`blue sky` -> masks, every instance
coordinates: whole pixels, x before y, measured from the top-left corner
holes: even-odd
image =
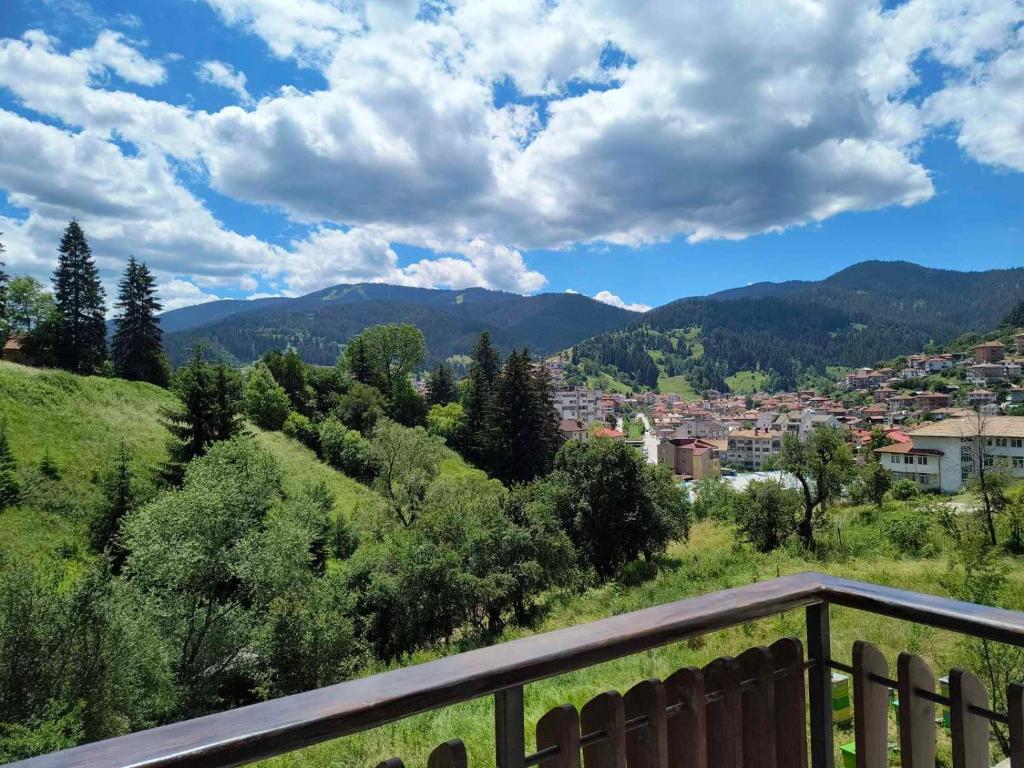
[[[109,286],[130,252],[155,269],[168,307],[225,297],[304,293],[338,282],[373,280],[436,287],[483,286],[526,293],[573,290],[614,303],[643,306],[764,280],[817,279],[864,259],[902,259],[955,270],[1024,266],[1024,6],[1017,0],[914,0],[877,6],[862,2],[688,3],[683,7],[605,0],[433,2],[410,0],[8,0],[0,14],[0,223],[9,271],[48,276],[61,227],[74,215],[84,225]]]

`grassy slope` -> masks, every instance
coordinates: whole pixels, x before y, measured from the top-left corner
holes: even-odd
[[[874,546],[870,534],[846,530],[850,539],[863,538],[860,556],[831,564],[814,561],[795,549],[760,555],[736,546],[732,529],[720,523],[706,522],[696,525],[690,541],[671,546],[663,571],[653,580],[634,588],[613,584],[573,597],[553,598],[547,615],[534,630],[542,632],[717,590],[805,570],[814,570],[941,595],[941,579],[947,567],[945,558],[894,558],[891,550]],[[526,688],[527,750],[533,750],[533,727],[546,710],[568,701],[579,707],[602,690],[615,689],[623,692],[639,680],[652,676],[664,677],[681,666],[696,665],[789,635],[804,636],[803,611],[793,612],[736,627],[693,642],[673,645],[532,684]],[[275,766],[322,768],[338,765],[372,765],[394,754],[403,757],[407,765],[425,765],[428,751],[441,741],[458,736],[467,743],[470,765],[493,766],[493,700],[487,697],[436,712],[431,712],[270,761]],[[863,639],[879,644],[894,667],[897,653],[909,649],[930,661],[935,669],[947,669],[962,661],[955,636],[949,633],[841,609],[832,610],[833,648],[837,658],[848,661],[854,640]],[[853,740],[852,730],[839,730],[836,746]],[[1013,576],[1015,583],[1024,587],[1024,575],[1018,567]],[[517,630],[504,636],[503,641],[531,633]],[[412,661],[425,661],[433,656],[424,653]]]
[[[740,371],[726,378],[726,382],[730,392],[737,394],[753,394],[761,391],[767,382],[768,376],[760,371],[752,371],[747,370]]]
[[[285,490],[289,493],[296,493],[308,485],[324,482],[336,497],[336,510],[351,517],[360,506],[376,494],[364,485],[321,462],[310,449],[279,432],[269,432],[250,426],[249,428],[254,434],[258,444],[272,453],[280,463],[284,474]]]
[[[96,492],[94,475],[103,470],[123,439],[132,450],[138,474],[146,476],[165,459],[168,432],[161,422],[161,410],[176,403],[173,394],[152,385],[98,377],[81,377],[58,371],[37,369],[0,361],[0,412],[7,422],[7,430],[15,459],[23,469],[37,464],[47,452],[60,469],[62,478],[85,504]],[[286,489],[294,493],[308,483],[323,480],[336,495],[338,511],[351,515],[361,501],[374,496],[371,490],[319,461],[313,452],[281,434],[250,428],[259,444],[274,454],[284,469]],[[84,543],[85,530],[81,522],[23,507],[0,515],[0,550],[6,547],[42,553],[72,549]],[[457,457],[446,460],[449,471],[469,470]]]
[[[670,377],[666,376],[663,373],[659,375],[658,384],[658,391],[664,393],[674,393],[679,395],[689,401],[697,401],[701,399],[700,394],[695,390],[686,376],[682,374]]]

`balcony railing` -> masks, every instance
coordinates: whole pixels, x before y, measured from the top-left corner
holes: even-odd
[[[935,767],[936,704],[949,709],[954,768],[988,768],[991,721],[1009,726],[1013,768],[1024,768],[1024,687],[1013,684],[1008,692],[1009,712],[992,712],[984,685],[967,670],[951,671],[948,696],[937,693],[934,674],[919,657],[901,653],[893,679],[884,656],[870,643],[855,642],[851,665],[832,658],[828,606],[837,605],[1024,648],[1024,614],[813,573],[804,573],[713,593],[473,651],[324,688],[53,753],[15,764],[23,768],[74,766],[78,768],[217,766],[240,765],[369,729],[406,717],[487,695],[495,696],[495,758],[498,768],[579,768],[581,750],[586,768],[803,768],[831,768],[833,762],[832,669],[852,675],[857,768],[879,768],[887,764],[889,691],[897,690],[900,760],[905,768]],[[663,681],[643,680],[623,695],[613,691],[598,694],[578,712],[568,704],[549,711],[537,724],[537,753],[525,753],[524,684],[798,608],[806,609],[806,639],[781,638],[768,648],[753,648],[733,659],[717,659],[702,669],[684,668]],[[465,749],[457,739],[440,745],[430,757],[429,768],[466,768]],[[402,764],[396,758],[385,764],[394,768]]]

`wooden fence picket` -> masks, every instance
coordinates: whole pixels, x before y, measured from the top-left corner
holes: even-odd
[[[580,768],[580,720],[576,708],[566,703],[549,711],[538,722],[536,728],[536,739],[538,752],[553,747],[558,749],[557,753],[539,762],[540,768]]]
[[[774,669],[771,653],[767,647],[754,647],[743,652],[735,659],[740,669],[741,681],[750,682],[749,689],[741,691],[742,715],[743,765],[747,768],[776,768]]]
[[[727,657],[714,660],[703,669],[708,694],[717,694],[716,700],[707,704],[705,737],[707,741],[708,765],[714,768],[741,768],[743,764],[742,707],[741,677],[739,665],[735,659]]]
[[[872,679],[872,675],[888,677],[888,664],[883,654],[872,644],[859,640],[854,643],[853,654],[854,725],[857,768],[886,768],[888,761],[888,688],[883,684]]]
[[[460,739],[453,739],[441,744],[432,751],[428,759],[427,768],[467,768],[467,758],[465,746]]]
[[[783,677],[774,681],[776,745],[776,765],[780,768],[806,768],[808,758],[806,720],[807,711],[803,645],[797,638],[782,638],[770,646],[774,669],[783,671]]]
[[[647,726],[632,731],[626,734],[626,760],[629,768],[668,768],[668,730],[666,709],[667,705],[666,688],[659,679],[647,679],[633,686],[624,696],[625,716],[627,721],[640,717],[647,718]]]
[[[974,674],[962,669],[953,669],[949,676],[951,732],[953,747],[953,768],[989,768],[989,746],[990,724],[987,718],[971,712],[970,707],[979,707],[987,709],[989,705],[988,693],[983,683]]]
[[[617,691],[608,691],[593,698],[583,706],[580,714],[581,730],[584,734],[604,731],[605,737],[597,742],[583,747],[583,761],[585,768],[626,768],[625,727],[625,711],[623,699]]]
[[[899,712],[898,719],[901,762],[902,768],[934,768],[936,749],[935,703],[915,693],[916,689],[935,693],[937,679],[927,664],[918,656],[904,652],[898,657],[897,672]]]
[[[706,689],[703,671],[691,666],[674,672],[665,682],[667,706],[679,704],[680,710],[668,720],[668,768],[708,768],[706,701],[705,697]]]

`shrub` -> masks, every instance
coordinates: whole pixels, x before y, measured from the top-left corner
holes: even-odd
[[[292,410],[288,415],[282,428],[283,433],[287,436],[297,440],[308,447],[314,450],[319,450],[320,447],[318,429],[314,427],[309,418],[302,414]]]
[[[291,403],[286,392],[275,380],[265,363],[260,362],[253,369],[246,384],[244,392],[244,408],[250,419],[258,426],[264,429],[277,431],[282,428],[289,412]]]
[[[357,431],[347,427],[335,417],[330,417],[319,425],[319,439],[322,456],[330,465],[350,476],[364,482],[369,482],[376,476],[377,466],[372,455],[369,442]]]
[[[587,442],[568,442],[558,451],[554,471],[545,482],[552,505],[567,534],[584,559],[602,580],[614,577],[624,565],[640,556],[650,559],[664,551],[669,541],[687,537],[690,511],[688,500],[666,469],[646,464],[636,450],[619,441],[595,440]]]
[[[913,555],[921,555],[929,545],[931,540],[931,534],[935,524],[928,510],[910,506],[906,506],[883,522],[882,528],[889,541],[902,553]]]
[[[891,493],[893,499],[900,501],[906,501],[915,498],[920,495],[920,491],[916,483],[910,480],[905,479],[897,482],[892,486]]]
[[[720,477],[706,477],[698,480],[692,485],[693,497],[693,511],[695,519],[699,520],[708,519],[714,519],[730,521],[734,520],[739,493]]]
[[[740,495],[737,507],[737,526],[748,542],[761,552],[770,552],[781,546],[795,531],[800,518],[801,504],[796,491],[788,490],[777,480],[756,480],[750,482]]]

